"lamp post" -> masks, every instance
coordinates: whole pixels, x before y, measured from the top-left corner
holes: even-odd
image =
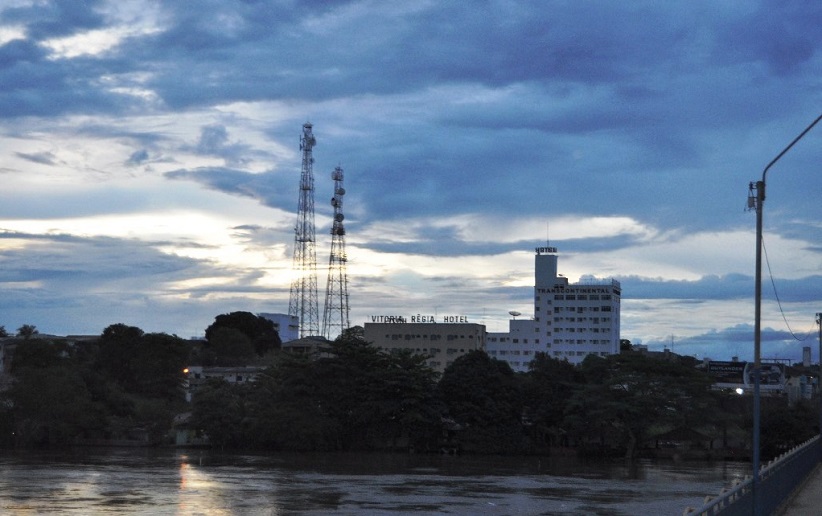
[[[750,192],[756,191],[756,197],[751,196],[756,212],[755,308],[754,349],[754,365],[753,369],[754,381],[754,389],[752,461],[753,474],[752,481],[754,516],[762,516],[761,495],[759,487],[760,463],[760,407],[761,333],[761,296],[762,254],[763,208],[765,197],[766,175],[770,168],[781,158],[822,119],[821,114],[807,127],[764,168],[761,181],[749,183]],[[822,357],[820,357],[820,367],[822,367]]]
[[[817,395],[820,400],[819,426],[820,432],[820,439],[822,439],[822,313],[816,313],[816,323],[818,326],[819,358],[819,363],[820,373],[817,378]],[[820,446],[820,461],[822,461],[822,446]]]

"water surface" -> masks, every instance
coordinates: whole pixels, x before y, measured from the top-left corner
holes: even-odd
[[[469,457],[377,454],[287,454],[251,455],[130,449],[120,450],[83,450],[73,452],[0,454],[0,514],[123,514],[216,515],[251,514],[274,515],[299,514],[468,514],[681,515],[686,506],[700,506],[704,498],[749,473],[749,464],[722,462],[662,462],[642,461],[638,463],[583,461],[574,458],[504,457]]]

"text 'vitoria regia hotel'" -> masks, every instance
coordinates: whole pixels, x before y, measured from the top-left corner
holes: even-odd
[[[509,333],[487,333],[486,350],[490,356],[507,361],[514,370],[525,371],[536,352],[544,352],[554,358],[578,364],[589,354],[601,356],[619,353],[620,329],[620,306],[621,290],[620,283],[615,280],[585,280],[572,284],[564,277],[557,274],[558,255],[556,247],[538,247],[535,251],[534,319],[514,319],[509,321]]]

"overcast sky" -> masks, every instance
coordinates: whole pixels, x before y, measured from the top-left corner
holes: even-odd
[[[755,213],[746,210],[749,182],[761,179],[763,168],[822,112],[822,3],[815,1],[437,1],[5,0],[0,8],[0,321],[11,332],[26,323],[52,334],[95,334],[118,322],[187,337],[202,334],[217,314],[234,311],[287,312],[300,171],[299,138],[304,121],[314,124],[319,307],[323,305],[327,272],[333,167],[344,168],[349,288],[352,324],[362,324],[373,314],[458,314],[487,325],[489,331],[506,331],[510,309],[533,315],[533,249],[548,241],[560,250],[559,271],[574,282],[582,277],[615,278],[622,282],[622,338],[703,358],[753,358]],[[813,314],[822,310],[822,123],[768,172],[764,238],[769,263],[763,274],[763,358],[800,358],[803,345],[818,351]]]

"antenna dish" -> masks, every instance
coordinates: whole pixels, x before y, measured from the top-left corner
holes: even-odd
[[[515,318],[521,315],[521,312],[512,310],[507,313]]]

